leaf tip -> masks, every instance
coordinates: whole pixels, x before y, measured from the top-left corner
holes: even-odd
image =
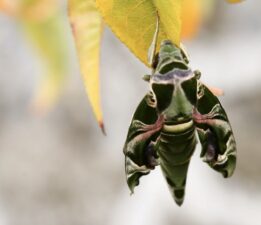
[[[106,136],[107,135],[106,132],[104,124],[102,120],[100,120],[99,122],[98,120],[99,127],[100,127],[103,134],[104,135]]]

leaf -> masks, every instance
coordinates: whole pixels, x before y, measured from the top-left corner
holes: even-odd
[[[100,102],[99,79],[99,61],[100,45],[102,29],[102,20],[100,15],[96,8],[95,1],[93,0],[69,0],[69,15],[72,29],[77,49],[78,57],[80,62],[80,66],[81,72],[84,82],[87,94],[91,103],[95,116],[99,123],[100,127],[104,130],[103,123],[101,106]]]
[[[67,44],[64,38],[65,31],[64,28],[65,27],[64,18],[60,6],[59,0],[0,0],[0,9],[10,16],[14,17],[21,26],[27,38],[39,54],[45,67],[44,66],[45,73],[32,101],[31,107],[33,111],[38,114],[42,114],[50,109],[54,104],[60,95],[64,82],[67,78],[68,68],[67,69],[68,59]]]
[[[159,49],[160,42],[165,39],[169,39],[179,46],[180,42],[181,22],[181,14],[182,0],[141,0],[96,0],[97,5],[105,21],[124,44],[143,62],[148,66],[147,55],[156,28],[157,14],[158,13],[160,22],[159,31],[159,35],[157,45],[157,49]]]
[[[34,97],[32,101],[32,110],[37,114],[43,114],[51,109],[56,102],[62,92],[64,84],[68,76],[68,52],[66,40],[64,38],[65,34],[64,25],[64,18],[61,13],[57,12],[57,13],[43,20],[39,21],[33,21],[29,20],[23,21],[23,28],[25,31],[28,38],[35,47],[40,56],[41,56],[44,67],[45,74],[44,74]]]
[[[64,25],[64,18],[61,11],[58,7],[58,2],[56,1],[45,0],[41,1],[33,0],[29,6],[27,1],[22,1],[24,4],[20,6],[19,17],[22,27],[28,39],[35,48],[42,60],[44,67],[45,74],[43,74],[42,80],[39,85],[31,104],[33,112],[37,114],[43,114],[50,110],[56,102],[62,92],[62,89],[68,74],[68,59],[67,44],[64,38],[65,34]]]
[[[245,1],[243,0],[226,0],[227,2],[232,3],[239,3]]]
[[[61,5],[58,0],[16,0],[18,3],[20,16],[21,16],[25,19],[32,21],[37,21],[46,20],[47,18],[52,16],[56,14],[56,13],[61,10],[59,9]]]
[[[56,12],[58,8],[57,6],[60,5],[59,0],[0,0],[0,10],[1,10],[10,15],[24,19],[28,19],[33,20],[35,21],[39,19],[40,20],[47,18],[47,17],[52,15]]]

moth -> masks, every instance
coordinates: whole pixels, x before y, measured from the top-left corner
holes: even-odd
[[[142,100],[138,106],[135,112],[130,125],[123,151],[125,156],[125,168],[127,183],[132,193],[133,193],[135,186],[139,185],[139,180],[141,176],[149,174],[155,167],[159,165],[167,182],[171,193],[176,203],[181,206],[184,200],[186,181],[190,160],[194,152],[197,142],[197,135],[202,148],[200,157],[213,169],[220,173],[226,178],[232,176],[236,165],[236,144],[232,129],[225,111],[221,105],[217,97],[213,94],[209,88],[200,81],[200,72],[191,70],[187,56],[183,50],[168,40],[164,40],[161,44],[159,52],[154,57],[152,74],[143,77],[149,84],[149,91]]]

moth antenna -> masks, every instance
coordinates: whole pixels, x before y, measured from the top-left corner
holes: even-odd
[[[151,77],[152,76],[147,74],[143,76],[142,79],[147,82],[149,82]]]
[[[156,53],[157,43],[159,31],[159,15],[157,11],[156,13],[156,25],[155,32],[153,36],[152,42],[149,48],[148,53],[148,62],[151,67],[153,67],[155,57]]]

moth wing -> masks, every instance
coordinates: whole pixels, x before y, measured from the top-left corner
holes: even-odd
[[[195,113],[193,115],[195,124],[196,124],[200,142],[202,146],[201,156],[205,162],[207,162],[210,167],[219,172],[225,177],[229,177],[233,174],[236,164],[236,144],[232,129],[225,111],[221,105],[217,97],[203,84],[199,82],[199,94]]]
[[[132,193],[134,189],[139,183],[139,178],[144,175],[148,174],[152,168],[148,167],[147,156],[147,151],[149,146],[151,142],[155,140],[158,134],[159,129],[156,125],[158,120],[158,116],[155,108],[148,104],[148,94],[142,100],[138,106],[133,116],[129,129],[123,151],[125,155],[125,171],[128,185]]]

